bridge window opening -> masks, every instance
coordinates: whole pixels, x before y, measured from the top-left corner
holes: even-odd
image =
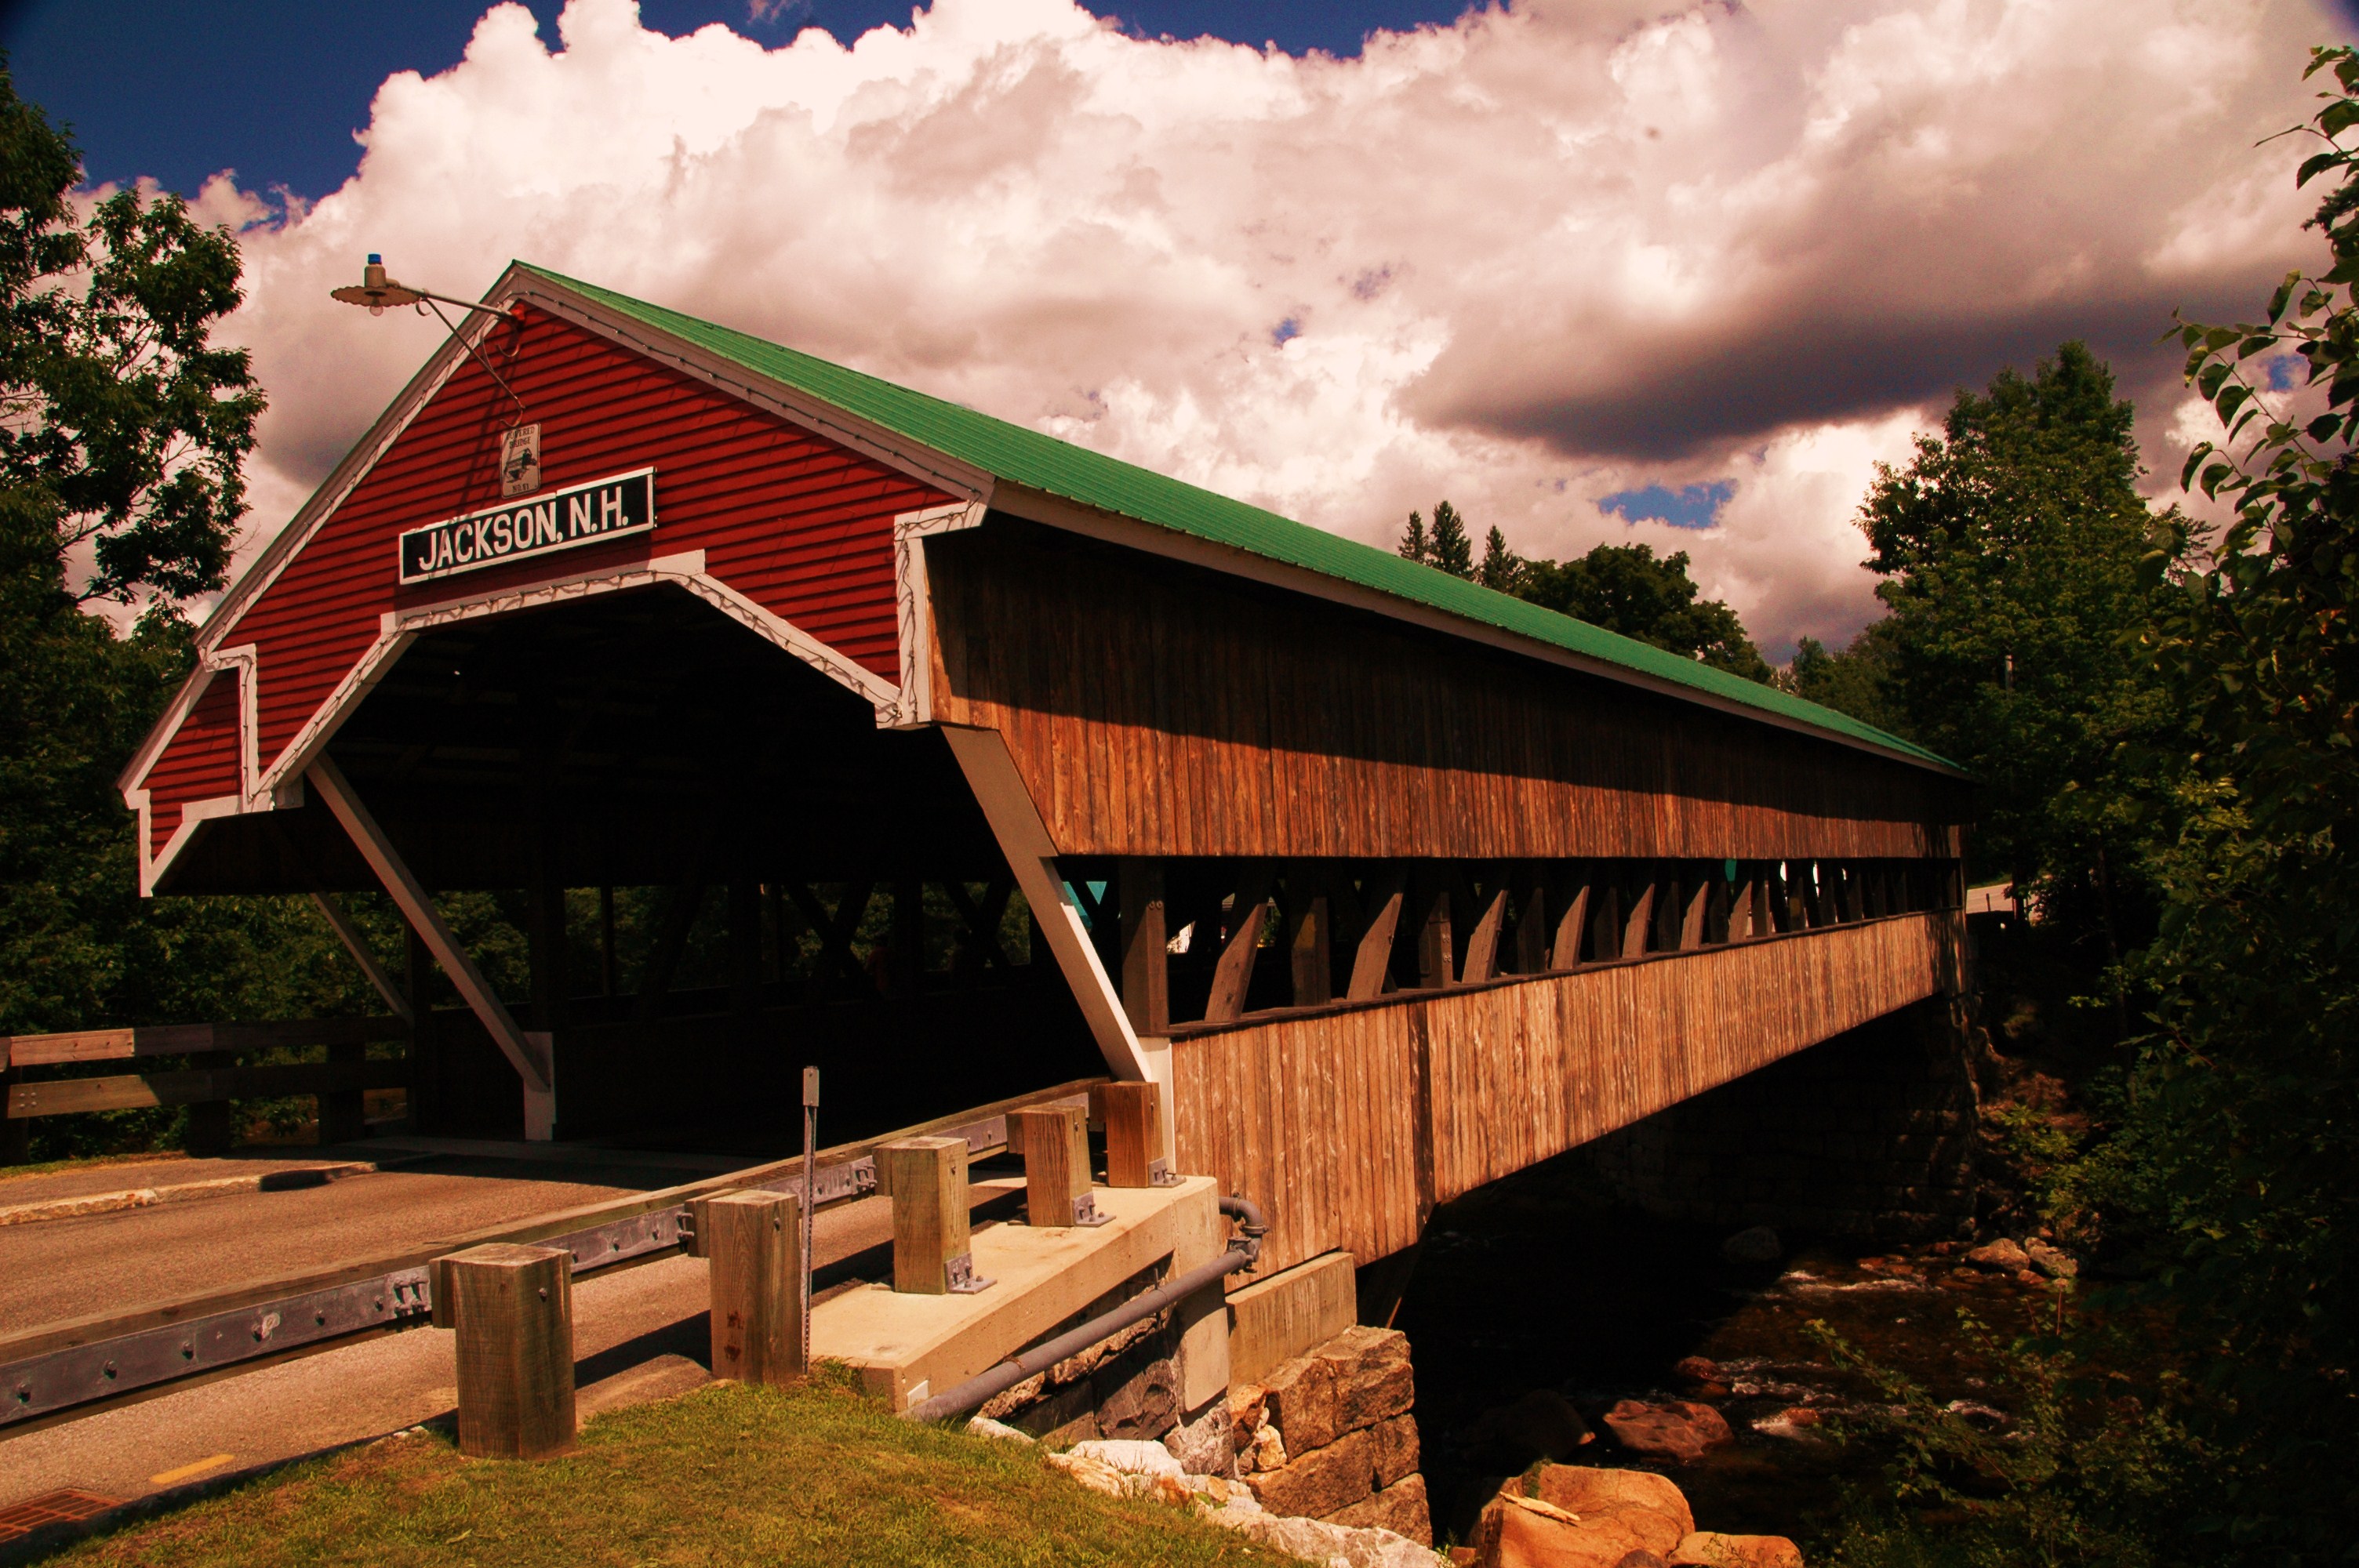
[[[1811,933],[1838,924],[1922,914],[1955,907],[1953,860],[1723,859],[1451,862],[1073,858],[1061,865],[1109,974],[1120,976],[1125,1008],[1140,1033],[1186,1032],[1616,964],[1667,959],[1735,944]],[[1152,959],[1125,925],[1125,912],[1148,901],[1125,892],[1125,878],[1158,888]]]

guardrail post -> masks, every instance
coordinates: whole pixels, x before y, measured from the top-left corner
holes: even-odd
[[[1037,1227],[1068,1227],[1094,1221],[1096,1211],[1093,1198],[1085,1108],[1077,1105],[1018,1109],[1009,1114],[1010,1143],[1019,1150],[1025,1162],[1028,1223]]]
[[[495,1243],[436,1259],[433,1268],[433,1322],[457,1332],[458,1446],[469,1456],[528,1459],[551,1456],[571,1447],[576,1431],[571,1287],[571,1254],[547,1248]]]
[[[801,1206],[796,1195],[741,1190],[715,1196],[701,1204],[697,1217],[698,1246],[710,1263],[712,1372],[750,1383],[783,1385],[805,1373],[800,1293]]]
[[[880,1190],[892,1200],[894,1243],[894,1290],[905,1293],[940,1294],[972,1287],[969,1221],[968,1146],[962,1138],[915,1137],[879,1145],[874,1152]]]
[[[1106,1185],[1113,1188],[1142,1188],[1155,1185],[1160,1159],[1160,1089],[1153,1083],[1118,1082],[1097,1086],[1091,1092],[1104,1129],[1107,1170]]]
[[[8,1113],[10,1090],[20,1076],[10,1060],[10,1041],[0,1036],[0,1166],[29,1162],[29,1119],[11,1117]]]

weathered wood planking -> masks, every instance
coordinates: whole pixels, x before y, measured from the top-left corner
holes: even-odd
[[[1268,1208],[1273,1226],[1260,1262],[1265,1273],[1338,1248],[1366,1262],[1413,1243],[1432,1206],[1898,1008],[1955,987],[1963,918],[1952,912],[1907,915],[1462,991],[1427,994],[1395,1004],[1177,1039],[1173,1043],[1177,1149],[1181,1170],[1207,1173]]]
[[[5,1115],[15,1119],[86,1112],[213,1103],[231,1099],[346,1093],[408,1086],[412,1075],[405,1059],[196,1070],[47,1080],[12,1084],[7,1090]]]
[[[168,1025],[0,1037],[0,1066],[48,1065],[220,1051],[245,1051],[284,1046],[354,1044],[407,1040],[412,1028],[405,1020],[387,1016],[245,1023]]]
[[[1953,857],[1967,804],[1960,780],[1834,742],[1213,574],[1049,535],[996,516],[991,525],[929,545],[939,719],[1001,730],[1060,851],[1068,854],[1498,858],[1635,857]]]

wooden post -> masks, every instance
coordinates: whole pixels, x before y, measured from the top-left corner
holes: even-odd
[[[434,1325],[456,1330],[459,1449],[473,1457],[530,1459],[554,1455],[572,1446],[575,1426],[573,1346],[571,1300],[571,1256],[562,1249],[493,1243],[437,1259],[432,1269]]]
[[[904,1293],[943,1294],[972,1275],[969,1222],[968,1146],[962,1138],[914,1137],[879,1145],[875,1152],[880,1190],[893,1201],[894,1291]]]
[[[1496,954],[1506,909],[1507,891],[1505,881],[1495,881],[1487,894],[1469,898],[1475,917],[1459,978],[1462,984],[1473,984],[1489,980],[1497,974]]]
[[[366,1137],[364,1091],[356,1088],[336,1090],[317,1096],[319,1141],[324,1144],[353,1141]],[[332,1043],[325,1051],[330,1066],[348,1068],[356,1078],[365,1065],[367,1047],[363,1042]]]
[[[1125,1082],[1101,1085],[1091,1089],[1091,1097],[1104,1130],[1107,1163],[1106,1185],[1113,1188],[1141,1188],[1154,1185],[1160,1148],[1160,1090],[1152,1083]]]
[[[889,994],[900,997],[915,997],[919,991],[924,966],[923,881],[919,877],[900,877],[892,883],[892,910],[887,971]]]
[[[187,1105],[184,1146],[190,1155],[203,1157],[225,1153],[234,1142],[234,1107],[225,1099],[217,1098]],[[235,1053],[216,1051],[191,1053],[187,1060],[192,1069],[229,1068],[235,1065]]]
[[[1455,978],[1456,953],[1452,925],[1451,881],[1447,868],[1436,867],[1417,877],[1417,962],[1419,988],[1430,989],[1449,987]]]
[[[1269,909],[1271,877],[1266,863],[1250,862],[1245,866],[1223,922],[1225,931],[1204,1015],[1208,1022],[1226,1022],[1242,1015],[1248,997],[1261,931]]]
[[[1298,861],[1288,869],[1285,904],[1285,939],[1290,959],[1293,1003],[1297,1006],[1321,1006],[1332,1000],[1331,914],[1325,866],[1316,861]]]
[[[1596,890],[1596,878],[1590,869],[1583,867],[1573,871],[1550,945],[1547,968],[1558,970],[1571,970],[1581,965],[1583,937]]]
[[[1024,1108],[1009,1113],[1010,1143],[1019,1147],[1025,1162],[1029,1224],[1037,1227],[1070,1227],[1094,1218],[1085,1108],[1078,1105]]]
[[[1701,947],[1706,941],[1712,892],[1720,881],[1717,868],[1689,867],[1682,869],[1679,884],[1682,903],[1680,914],[1676,945],[1680,951]]]
[[[567,922],[563,889],[546,871],[542,856],[536,852],[532,885],[527,889],[527,956],[530,973],[531,1011],[536,1031],[553,1032],[563,1026],[562,1009],[570,990],[567,970]]]
[[[1535,975],[1549,968],[1555,931],[1549,922],[1548,880],[1536,868],[1520,868],[1516,878],[1514,961],[1516,972]]]
[[[29,1162],[29,1119],[11,1118],[7,1115],[8,1090],[20,1076],[10,1063],[9,1041],[0,1036],[0,1166]]]
[[[437,1133],[449,1125],[442,1093],[439,1037],[431,1005],[430,979],[432,972],[432,954],[420,935],[405,920],[405,988],[411,1009],[407,1113],[412,1132]]]
[[[783,1385],[804,1374],[800,1292],[801,1225],[798,1195],[763,1191],[742,1191],[715,1195],[702,1206],[696,1223],[699,1250],[709,1260],[711,1303],[711,1366],[714,1377],[732,1377],[749,1383]]]
[[[1650,877],[1629,904],[1617,944],[1620,957],[1631,957],[1642,955],[1647,950],[1649,926],[1652,922],[1658,895],[1658,881]]]
[[[1396,866],[1366,879],[1358,901],[1366,924],[1360,931],[1347,992],[1350,1000],[1370,1000],[1383,994],[1389,978],[1391,958],[1405,904],[1405,877],[1401,869]]]
[[[1159,860],[1130,856],[1118,860],[1116,877],[1119,888],[1120,985],[1123,1003],[1134,1031],[1142,1035],[1162,1035],[1169,1029],[1168,925],[1163,866]]]
[[[726,891],[727,942],[730,1010],[740,1017],[759,1012],[762,998],[761,908],[760,883],[740,876],[729,881]]]

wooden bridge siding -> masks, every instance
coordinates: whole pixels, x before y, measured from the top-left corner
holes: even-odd
[[[1083,541],[1063,541],[995,514],[983,528],[930,543],[938,719],[1001,730],[1060,850],[1068,854],[1508,857],[1950,857],[1958,853],[1962,787],[1940,775],[1741,718],[1429,634],[1364,613]]]
[[[1353,1011],[1190,1036],[1173,1041],[1175,1135],[1180,1169],[1207,1172],[1268,1207],[1276,1222],[1263,1255],[1266,1271],[1339,1248],[1368,1261],[1413,1243],[1432,1206],[1953,985],[1962,917],[1948,912],[1897,916],[1767,940],[1539,977]]]

